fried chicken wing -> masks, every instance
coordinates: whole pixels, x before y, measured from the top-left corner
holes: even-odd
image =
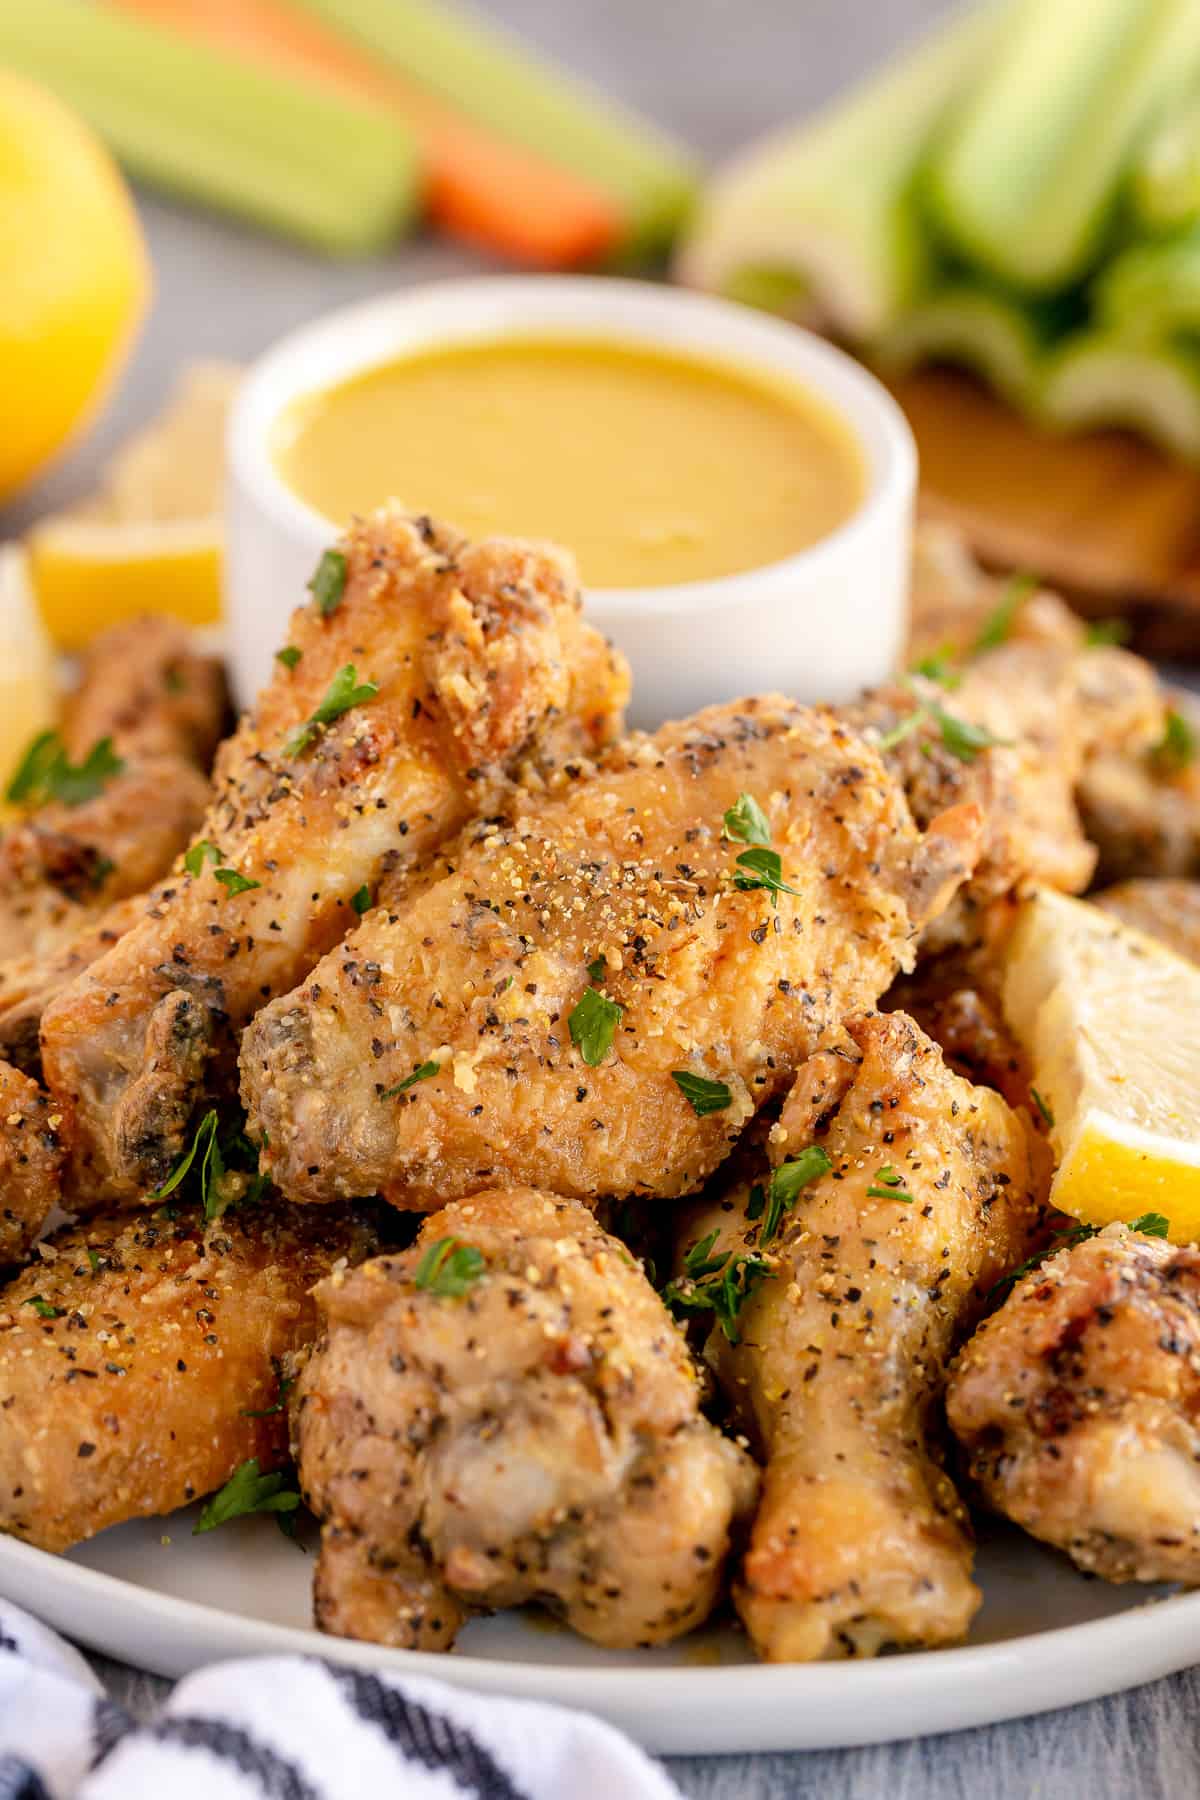
[[[294,1432],[303,1492],[324,1525],[315,1588],[317,1622],[326,1631],[405,1647],[447,1649],[470,1612],[541,1601],[596,1643],[622,1648],[670,1641],[704,1620],[716,1600],[732,1531],[753,1502],[758,1477],[749,1458],[701,1417],[696,1369],[675,1325],[639,1266],[582,1206],[529,1189],[484,1192],[428,1218],[414,1248],[325,1281],[316,1292],[327,1328],[293,1392]],[[475,1272],[451,1281],[457,1263],[433,1260],[441,1255],[473,1256]]]
[[[997,618],[1004,617],[1007,638],[1072,651],[1082,650],[1088,638],[1084,623],[1057,594],[1041,587],[1022,594],[1019,605],[1009,610],[1013,577],[989,575],[973,558],[961,533],[942,523],[922,521],[916,530],[912,562],[910,632],[907,663],[914,668],[930,658],[959,662],[970,657],[995,631]]]
[[[1200,877],[1200,762],[1195,755],[1171,755],[1162,731],[1155,741],[1131,754],[1115,748],[1091,758],[1082,778],[1080,800],[1087,835],[1099,847],[1098,879],[1108,884],[1136,877]],[[1200,744],[1200,696],[1184,690],[1168,690],[1165,698],[1182,721],[1185,740]]]
[[[61,1195],[61,1184],[65,1153],[60,1131],[61,1117],[33,1080],[9,1064],[0,1061],[0,1266],[17,1261],[27,1250]]]
[[[265,1470],[286,1461],[286,1422],[279,1400],[281,1361],[315,1332],[316,1314],[307,1290],[344,1259],[352,1263],[378,1247],[369,1219],[346,1208],[302,1214],[284,1205],[263,1204],[232,1210],[207,1228],[195,1215],[169,1220],[159,1212],[106,1216],[54,1234],[40,1259],[0,1290],[0,1528],[42,1548],[59,1551],[123,1520],[166,1513],[221,1485],[244,1459],[256,1456]]]
[[[984,1292],[1023,1253],[1037,1224],[1049,1173],[1041,1147],[1000,1096],[953,1075],[910,1019],[894,1013],[851,1021],[846,1039],[818,1052],[802,1069],[769,1141],[776,1173],[816,1144],[831,1166],[807,1181],[768,1239],[780,1202],[767,1168],[687,1220],[685,1246],[718,1232],[713,1260],[726,1251],[766,1260],[736,1318],[735,1342],[716,1327],[708,1340],[707,1356],[766,1467],[763,1496],[734,1599],[760,1655],[775,1662],[872,1655],[886,1644],[944,1644],[962,1638],[981,1598],[971,1579],[972,1547],[965,1511],[942,1465],[934,1415],[952,1345],[978,1314]]]
[[[1132,880],[1118,884],[1094,896],[1095,904],[1130,925],[1158,939],[1179,954],[1200,965],[1200,880],[1162,879]]]
[[[1036,1537],[1065,1551],[1080,1568],[1113,1581],[1200,1581],[1200,1252],[1110,1226],[1098,1236],[1061,1251],[1024,1279],[963,1350],[948,1388],[948,1420],[966,1454],[971,1474],[992,1506]]]
[[[0,961],[0,1056],[36,1079],[41,1079],[40,1021],[50,1001],[111,947],[144,915],[149,901],[143,893],[116,902],[47,957],[29,954]]]
[[[294,1199],[322,1200],[366,1190],[419,1210],[493,1183],[541,1182],[563,1196],[676,1195],[694,1190],[724,1157],[741,1129],[843,1014],[870,1005],[912,953],[916,934],[968,871],[976,849],[976,815],[962,811],[918,836],[898,788],[869,747],[829,714],[771,696],[709,709],[652,737],[635,735],[562,796],[507,820],[483,821],[436,879],[389,912],[377,911],[315,970],[307,986],[259,1011],[242,1041],[243,1097],[275,1180]],[[725,823],[743,795],[764,809],[775,851],[749,851]],[[697,1076],[726,1085],[728,1104],[700,1115],[676,1077]]]
[[[42,1021],[42,1059],[47,1081],[71,1119],[83,1188],[98,1195],[126,1198],[157,1182],[175,1160],[214,1054],[232,1056],[236,1034],[261,1002],[294,986],[356,919],[355,910],[387,871],[415,864],[485,805],[500,778],[538,750],[560,758],[592,751],[616,729],[627,685],[623,666],[581,617],[575,573],[568,559],[549,549],[499,540],[471,546],[449,530],[390,506],[355,526],[325,566],[320,595],[292,618],[290,656],[216,760],[214,800],[202,828],[199,873],[177,870],[155,890],[145,917],[48,1007]]]
[[[207,773],[227,709],[223,676],[217,659],[195,653],[184,627],[166,618],[144,618],[99,635],[85,655],[80,684],[65,706],[61,735],[68,758],[78,766],[104,740],[109,740],[120,767],[102,779],[95,793],[70,802],[55,798],[27,815],[0,838],[0,976],[6,961],[29,955],[39,960],[56,955],[118,900],[146,889],[163,874],[200,822],[209,798]]]

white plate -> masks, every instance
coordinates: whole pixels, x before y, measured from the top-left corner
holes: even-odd
[[[119,1526],[61,1559],[0,1538],[0,1593],[86,1645],[164,1675],[177,1676],[215,1659],[264,1653],[299,1653],[429,1674],[468,1688],[583,1707],[620,1725],[652,1750],[677,1753],[740,1752],[858,1745],[988,1723],[1066,1705],[1148,1681],[1200,1660],[1200,1593],[1163,1598],[1142,1587],[1116,1588],[1078,1576],[1067,1563],[1014,1532],[1000,1531],[980,1548],[979,1573],[986,1598],[969,1646],[940,1652],[886,1656],[869,1663],[765,1667],[751,1663],[744,1641],[732,1628],[710,1629],[666,1650],[617,1654],[598,1650],[538,1615],[505,1615],[472,1623],[450,1657],[403,1652],[321,1636],[309,1628],[311,1559],[287,1542],[268,1519],[237,1521],[214,1535],[191,1537],[194,1510],[167,1520]]]

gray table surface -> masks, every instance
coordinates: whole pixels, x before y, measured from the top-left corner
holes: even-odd
[[[941,10],[937,0],[490,0],[489,9],[552,53],[685,136],[709,156],[719,157],[771,124],[797,117]],[[1200,1675],[1189,1673],[1115,1698],[1025,1722],[865,1751],[673,1760],[669,1768],[685,1792],[699,1800],[783,1800],[784,1796],[814,1794],[825,1800],[1016,1800],[1017,1796],[1041,1800],[1178,1800],[1200,1793]],[[214,220],[146,199],[143,208],[157,272],[157,298],[133,368],[100,427],[53,477],[0,518],[1,537],[44,508],[84,489],[108,448],[160,403],[181,360],[205,354],[250,359],[281,333],[336,304],[399,285],[483,267],[480,261],[445,245],[420,240],[372,263],[336,266]],[[168,1684],[99,1657],[95,1660],[114,1697],[142,1713],[155,1706]]]

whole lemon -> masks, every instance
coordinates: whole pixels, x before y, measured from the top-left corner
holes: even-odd
[[[3,428],[0,432],[0,500],[32,477],[93,418],[120,370],[147,305],[151,287],[147,250],[129,192],[107,151],[91,131],[51,94],[0,68],[0,392],[3,396]]]

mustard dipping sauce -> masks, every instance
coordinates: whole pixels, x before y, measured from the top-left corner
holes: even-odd
[[[853,515],[866,489],[863,455],[850,429],[807,388],[730,364],[616,340],[504,337],[412,353],[293,403],[277,424],[272,447],[277,472],[301,499],[339,525],[394,496],[412,508],[446,518],[472,538],[500,534],[552,539],[574,550],[584,583],[594,588],[651,587],[711,579],[780,561],[824,538]]]

